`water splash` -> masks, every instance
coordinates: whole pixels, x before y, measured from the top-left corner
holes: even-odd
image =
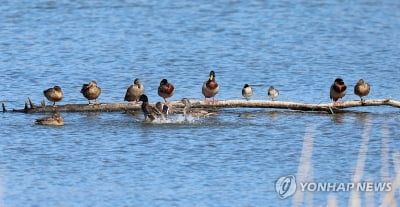
[[[153,124],[193,124],[200,123],[200,118],[198,117],[194,117],[190,115],[186,116],[185,116],[181,114],[177,114],[179,115],[169,116],[168,119],[157,118],[150,123]]]

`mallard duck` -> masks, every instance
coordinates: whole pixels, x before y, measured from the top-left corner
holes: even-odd
[[[140,96],[139,101],[143,101],[142,102],[141,108],[145,118],[145,122],[151,122],[153,121],[161,115],[159,111],[155,108],[150,105],[149,106],[148,97],[144,94]]]
[[[247,84],[245,84],[242,89],[242,96],[245,98],[247,99],[245,100],[249,100],[249,97],[252,96],[253,92],[251,87]]]
[[[209,75],[209,79],[203,83],[202,90],[203,95],[205,96],[205,102],[207,102],[206,98],[213,98],[212,102],[214,103],[215,101],[215,96],[218,92],[219,90],[219,86],[215,79],[215,73],[214,71],[210,71]]]
[[[155,106],[156,111],[157,109],[157,114],[160,114],[162,119],[164,119],[162,120],[168,119],[169,107],[165,104],[161,102],[157,102]]]
[[[54,88],[50,88],[48,89],[43,91],[44,96],[50,101],[53,102],[53,106],[55,106],[55,102],[61,101],[63,97],[63,93],[61,87],[57,86],[52,87]]]
[[[343,98],[346,94],[346,91],[347,87],[344,82],[343,79],[339,78],[337,78],[331,86],[330,89],[330,97],[333,101],[335,103],[337,102],[339,98]]]
[[[166,80],[168,79],[162,79],[161,83],[160,81],[160,86],[158,88],[158,95],[163,98],[165,102],[167,102],[166,98],[169,98],[173,96],[174,92],[174,88],[173,84],[170,83]]]
[[[83,84],[82,88],[80,92],[82,93],[84,97],[88,99],[90,105],[90,100],[95,100],[95,103],[93,104],[98,104],[97,102],[97,98],[100,96],[101,92],[101,88],[97,86],[97,82],[96,81],[92,81],[87,84]]]
[[[129,87],[126,92],[124,100],[127,101],[131,102],[135,101],[137,104],[141,95],[144,94],[144,90],[145,90],[143,85],[141,84],[140,79],[136,78],[134,81],[134,84]]]
[[[279,91],[275,88],[273,87],[275,86],[270,86],[268,90],[268,94],[267,92],[268,96],[272,99],[273,102],[275,98],[279,95]]]
[[[35,124],[42,125],[47,125],[60,126],[64,125],[64,123],[63,119],[60,114],[55,113],[50,117],[46,117],[38,119],[36,119]]]
[[[367,83],[363,81],[365,80],[361,79],[357,82],[357,83],[354,88],[354,93],[360,97],[361,101],[363,101],[363,96],[367,96],[369,94],[370,90],[370,85]]]
[[[183,113],[185,117],[189,116],[200,117],[208,116],[214,114],[204,110],[200,109],[192,110],[191,106],[191,102],[186,98],[184,98],[180,101],[184,104]]]

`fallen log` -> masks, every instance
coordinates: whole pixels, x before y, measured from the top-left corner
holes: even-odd
[[[333,113],[344,112],[343,109],[353,107],[376,106],[390,106],[400,108],[400,101],[398,101],[387,99],[378,99],[380,100],[347,101],[343,102],[339,102],[335,104],[331,103],[311,104],[295,102],[283,101],[257,100],[222,100],[212,103],[196,100],[191,100],[191,107],[194,108],[212,109],[221,108],[269,108],[284,109],[306,111],[312,111]],[[29,104],[31,107],[26,104],[24,109],[14,109],[13,112],[36,113],[59,112],[119,112],[136,111],[141,110],[141,104],[125,103],[102,103],[100,104],[92,105],[84,104],[69,104],[53,106],[36,106],[33,104]],[[173,101],[168,103],[168,106],[172,109],[176,109],[183,108],[184,106],[181,101]],[[180,111],[178,110],[172,110],[172,113]],[[150,105],[155,105],[155,103],[150,103]]]

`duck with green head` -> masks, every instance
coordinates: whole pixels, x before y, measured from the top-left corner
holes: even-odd
[[[147,95],[144,94],[140,96],[139,101],[143,102],[142,103],[141,108],[145,118],[145,122],[151,122],[155,120],[155,119],[160,117],[161,115],[159,111],[155,108],[150,105],[148,99]]]
[[[213,98],[212,103],[216,103],[215,96],[219,91],[219,86],[217,82],[216,81],[215,77],[215,73],[214,71],[210,71],[209,75],[209,79],[203,83],[202,90],[203,95],[205,96],[205,100],[203,101],[208,102],[207,99],[208,98]]]

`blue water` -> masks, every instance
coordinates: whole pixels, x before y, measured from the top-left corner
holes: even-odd
[[[400,78],[400,2],[387,0],[379,1],[358,0],[354,1],[205,1],[201,2],[179,1],[5,1],[0,4],[0,100],[9,109],[22,108],[28,96],[37,104],[44,98],[41,91],[55,85],[62,86],[65,97],[59,104],[88,103],[79,92],[82,84],[95,79],[102,89],[99,102],[122,102],[126,89],[136,77],[141,78],[151,102],[163,100],[156,95],[160,79],[166,78],[176,86],[176,93],[170,100],[179,100],[184,97],[202,100],[201,85],[206,79],[210,70],[214,70],[221,89],[216,99],[240,99],[244,83],[250,84],[254,90],[253,99],[267,99],[266,90],[272,84],[281,92],[278,100],[318,103],[329,102],[329,88],[336,77],[342,77],[349,88],[344,100],[357,100],[351,90],[360,77],[371,84],[371,92],[366,99],[400,98],[399,82]],[[314,138],[311,159],[312,167],[306,178],[318,182],[351,182],[356,165],[364,130],[370,127],[368,148],[362,180],[386,181],[396,178],[394,164],[399,162],[393,156],[400,147],[400,114],[398,108],[386,107],[363,107],[351,109],[350,113],[332,115],[267,109],[221,109],[217,115],[185,122],[176,122],[160,124],[144,124],[142,114],[112,113],[63,113],[66,125],[62,127],[47,127],[34,125],[34,120],[49,114],[1,113],[0,123],[0,206],[291,206],[294,198],[280,199],[275,192],[275,181],[282,176],[298,174],[306,131]],[[335,195],[339,206],[347,206],[350,196],[349,192],[308,192],[314,205],[326,206],[329,195]],[[385,193],[375,192],[373,198],[375,205],[381,204]],[[396,190],[398,204],[400,195]]]

